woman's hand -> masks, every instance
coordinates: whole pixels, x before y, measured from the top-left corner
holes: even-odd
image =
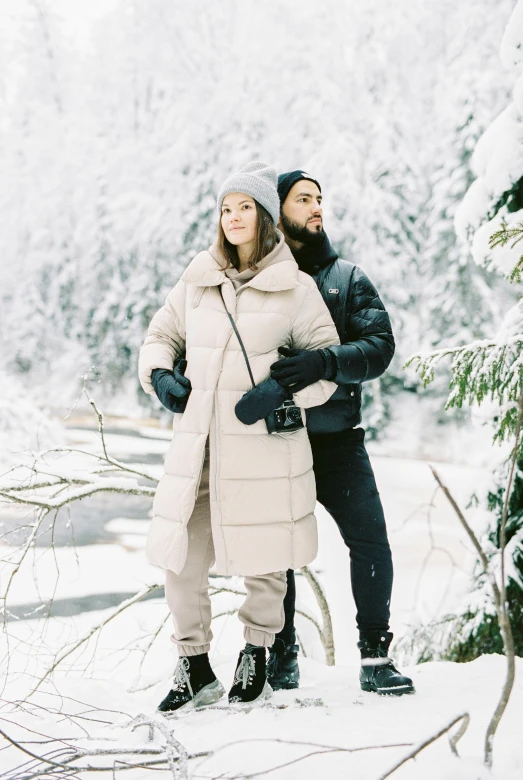
[[[236,404],[235,411],[237,418],[246,425],[251,425],[267,416],[276,409],[282,405],[283,401],[290,399],[292,395],[287,389],[283,387],[275,380],[270,377],[243,395],[239,402]]]
[[[187,361],[183,359],[176,362],[174,366],[173,372],[163,369],[153,369],[151,376],[151,382],[155,392],[162,405],[170,411],[176,413],[183,413],[185,409],[192,388],[190,380],[183,375],[186,369]]]

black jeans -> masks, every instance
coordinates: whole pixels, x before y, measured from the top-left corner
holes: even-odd
[[[383,510],[374,475],[364,443],[365,430],[356,428],[332,434],[316,435],[310,437],[312,449],[318,501],[323,505],[336,522],[345,543],[349,549],[352,592],[357,608],[356,625],[360,631],[373,630],[385,631],[389,629],[390,605],[393,576],[393,567]],[[284,603],[285,626],[277,636],[288,644],[295,643],[294,615],[295,611],[295,586],[293,569],[287,571],[288,588]]]

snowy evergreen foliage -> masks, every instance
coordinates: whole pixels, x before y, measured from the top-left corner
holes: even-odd
[[[512,272],[518,258],[516,249],[513,245],[508,252],[506,245],[501,252],[498,243],[490,241],[492,235],[504,226],[509,229],[516,227],[521,221],[523,206],[523,146],[522,141],[523,127],[523,1],[518,0],[503,36],[500,53],[502,62],[510,77],[515,79],[511,103],[499,114],[479,140],[472,157],[472,168],[477,178],[469,189],[456,214],[456,229],[461,238],[471,240],[473,256],[478,264],[490,263],[504,273]]]
[[[448,634],[448,641],[444,656],[447,660],[469,661],[485,653],[503,653],[503,644],[499,628],[498,619],[490,599],[485,597],[489,592],[489,584],[485,580],[485,575],[477,568],[474,578],[474,596],[466,613],[456,621],[448,621],[453,628]],[[523,554],[522,550],[523,532],[523,480],[521,476],[523,463],[521,458],[518,463],[518,468],[510,498],[507,527],[507,556],[509,563],[509,569],[507,573],[507,598],[513,634],[516,655],[523,657]],[[502,516],[504,498],[508,475],[508,468],[504,467],[496,477],[496,491],[488,493],[488,508],[493,514],[493,520],[487,536],[493,556],[499,555],[500,540],[499,532]]]
[[[523,297],[517,305],[508,311],[494,339],[475,342],[461,347],[437,350],[425,356],[415,355],[407,363],[417,368],[425,386],[433,380],[436,369],[445,357],[452,356],[450,390],[447,406],[479,405],[489,400],[493,411],[494,441],[512,441],[517,433],[523,387]],[[437,658],[458,661],[468,661],[488,652],[502,652],[503,644],[492,598],[491,585],[478,562],[473,574],[472,591],[459,611],[436,623],[416,629],[410,639],[410,648],[421,662]],[[518,467],[509,497],[506,530],[506,546],[505,557],[508,562],[506,588],[508,610],[513,630],[516,655],[523,655],[523,556],[522,552],[523,532],[523,480],[521,473],[523,462],[523,444],[519,439]],[[495,571],[500,570],[500,532],[503,516],[503,505],[508,482],[509,464],[505,462],[494,474],[495,486],[488,494],[487,505],[491,518],[483,539],[488,559]]]
[[[402,649],[418,662],[426,662],[439,659],[460,662],[468,662],[484,654],[504,652],[497,614],[492,600],[490,584],[478,563],[473,572],[472,589],[456,613],[447,615],[442,619],[426,625],[416,627],[401,643]],[[506,558],[508,563],[506,579],[506,594],[516,655],[523,658],[523,554],[522,550],[523,534],[523,459],[520,457],[508,508]],[[494,475],[495,487],[488,492],[487,507],[493,516],[482,543],[487,548],[489,560],[494,563],[498,560],[500,543],[499,532],[502,519],[503,506],[508,475],[508,464],[504,464]]]
[[[452,356],[450,390],[446,406],[480,405],[487,400],[491,401],[493,413],[494,441],[510,441],[517,468],[508,498],[506,522],[506,584],[508,609],[513,631],[516,654],[523,655],[522,617],[523,613],[523,481],[521,471],[523,464],[523,449],[520,432],[523,397],[523,296],[507,313],[494,339],[478,341],[459,347],[437,350],[427,355],[416,354],[407,362],[418,370],[426,387],[434,378],[436,369],[444,358]],[[489,582],[478,564],[473,577],[473,589],[463,610],[434,625],[422,628],[415,633],[414,640],[420,661],[438,657],[461,661],[470,660],[484,653],[502,651],[503,646]],[[493,139],[493,131],[490,127],[478,144],[483,167],[484,181],[474,183],[467,194],[457,222],[463,224],[464,217],[473,215],[472,204],[478,207],[477,194],[482,186],[486,192],[495,170],[499,181],[508,182],[514,169],[517,178],[523,171],[519,169],[519,157],[503,156],[503,150],[514,151],[513,136],[499,136],[491,147],[492,157],[485,156],[485,138]],[[505,463],[495,472],[495,488],[488,493],[487,504],[491,517],[484,539],[485,551],[493,569],[501,575],[500,556],[503,510],[509,483],[509,463]],[[515,251],[523,237],[523,225],[507,225],[508,219],[490,237],[490,250],[497,249],[495,263],[509,275],[512,282],[520,282],[523,258],[515,258]],[[510,52],[516,52],[512,62],[522,71],[515,93],[523,94],[523,58],[521,51],[523,40],[523,3],[519,1],[513,13],[503,39],[502,52],[506,62]],[[482,220],[493,231],[491,215],[484,200],[485,211],[483,215],[476,213],[476,222],[470,221],[469,226],[478,228]],[[493,187],[489,192],[490,203],[495,196]],[[510,113],[514,119],[518,110],[513,106]],[[497,131],[501,126],[498,118],[493,124]],[[512,133],[513,125],[504,125]],[[468,236],[475,242],[477,234]],[[512,271],[508,265],[510,259],[513,265]]]
[[[403,361],[412,351],[485,337],[500,314],[501,304],[492,303],[491,291],[499,284],[494,275],[471,263],[468,251],[458,244],[453,229],[454,211],[471,181],[470,154],[479,137],[508,101],[510,89],[494,49],[513,6],[513,0],[473,0],[390,4],[380,0],[314,3],[283,0],[276,5],[245,2],[138,0],[130,4],[115,0],[97,22],[90,21],[77,37],[49,0],[23,4],[22,23],[1,32],[3,117],[0,121],[0,203],[5,227],[0,234],[0,250],[7,266],[1,301],[0,340],[9,367],[55,383],[83,376],[93,364],[107,393],[136,387],[136,357],[147,323],[194,254],[211,243],[216,229],[215,194],[223,177],[252,158],[265,158],[281,170],[304,166],[318,176],[325,195],[325,227],[340,255],[361,265],[375,283],[392,315],[398,349],[391,370],[372,389],[372,423],[377,429],[394,394],[404,387]]]

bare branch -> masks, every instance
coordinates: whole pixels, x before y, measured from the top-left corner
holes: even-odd
[[[57,499],[53,497],[46,499],[40,499],[28,497],[10,493],[6,490],[0,490],[0,496],[5,498],[11,502],[51,510],[60,509],[69,504],[100,492],[108,492],[121,494],[153,497],[156,491],[156,488],[144,486],[139,486],[136,480],[121,478],[121,485],[105,485],[103,480],[85,485],[80,489],[65,495],[62,499]]]
[[[133,729],[137,726],[142,725],[146,725],[159,731],[165,739],[166,745],[165,750],[169,767],[175,780],[188,780],[188,761],[189,757],[187,749],[176,739],[173,732],[165,721],[159,718],[155,718],[142,714],[138,714],[129,724]],[[179,756],[174,755],[176,750]]]
[[[515,679],[515,657],[513,636],[506,604],[506,594],[504,576],[503,558],[505,549],[505,532],[500,538],[500,543],[503,575],[500,588],[491,569],[490,563],[474,532],[467,521],[457,503],[448,489],[443,483],[435,469],[431,466],[431,470],[437,482],[451,504],[457,516],[475,548],[485,574],[491,586],[500,630],[502,636],[507,663],[507,673],[499,702],[488,726],[485,739],[484,762],[488,767],[492,768],[493,752],[493,739],[499,723],[508,703]],[[519,400],[518,423],[516,430],[516,441],[512,452],[511,463],[503,508],[502,527],[506,525],[508,514],[508,503],[511,491],[515,465],[519,451],[521,428],[523,417],[523,388]]]
[[[14,578],[18,572],[33,542],[37,535],[43,521],[50,510],[43,508],[37,513],[37,518],[33,525],[33,529],[30,535],[22,547],[21,554],[10,575],[4,592],[1,599],[4,602],[3,615],[4,626],[7,620],[7,598]]]
[[[522,384],[518,404],[518,414],[515,433],[515,441],[512,453],[507,486],[505,492],[500,530],[501,577],[500,592],[500,602],[498,612],[498,620],[507,659],[507,672],[505,681],[499,701],[487,729],[485,740],[484,760],[486,765],[491,769],[493,758],[493,740],[499,724],[509,700],[515,680],[515,652],[513,636],[507,605],[506,594],[505,564],[506,534],[510,497],[511,496],[515,470],[520,450],[521,431],[523,418],[523,386]]]
[[[128,608],[134,604],[144,599],[149,593],[153,592],[161,587],[160,585],[152,585],[144,589],[131,598],[121,603],[116,610],[112,612],[110,616],[95,626],[72,646],[65,650],[58,656],[54,662],[30,693],[29,696],[36,692],[42,684],[57,667],[68,657],[91,638],[95,634],[100,631],[110,622]]]
[[[210,754],[204,751],[188,754],[186,750],[175,738],[172,732],[166,725],[144,716],[137,716],[145,719],[147,725],[152,725],[160,731],[166,740],[166,747],[153,746],[132,748],[119,747],[113,748],[80,748],[66,742],[62,748],[40,756],[24,746],[23,742],[15,740],[1,729],[0,734],[8,743],[34,760],[14,768],[5,775],[17,780],[31,780],[38,777],[71,777],[81,772],[105,772],[114,771],[114,766],[87,765],[73,766],[77,761],[90,757],[103,757],[107,756],[122,757],[161,756],[160,760],[128,762],[116,760],[124,769],[151,768],[167,764],[171,770],[174,778],[182,780],[187,779],[187,764],[189,759],[203,758]],[[51,738],[36,744],[43,744],[58,741]],[[174,750],[178,751],[179,755],[174,755]]]
[[[108,459],[108,457],[105,439],[103,415],[96,405],[95,400],[89,397],[86,391],[84,391],[86,397],[93,409],[98,418],[99,430],[102,446],[105,458]]]
[[[311,587],[321,612],[323,627],[320,631],[320,637],[325,651],[326,659],[326,664],[330,666],[335,665],[335,650],[331,615],[327,599],[323,590],[318,580],[309,567],[305,566],[300,569]],[[305,614],[305,617],[311,618]]]
[[[213,756],[225,749],[239,745],[244,745],[248,743],[267,743],[317,748],[317,749],[289,761],[258,772],[249,772],[247,776],[245,773],[237,775],[229,775],[230,780],[241,780],[246,777],[252,778],[269,774],[273,772],[297,763],[315,755],[339,753],[354,753],[363,752],[371,750],[404,747],[409,747],[413,743],[400,743],[394,744],[372,745],[352,748],[340,747],[295,740],[291,740],[268,738],[254,738],[250,739],[232,742],[222,745],[209,755]],[[201,776],[194,773],[194,777]]]
[[[457,516],[473,545],[477,553],[484,571],[489,578],[494,594],[496,605],[500,604],[500,592],[497,583],[491,574],[489,562],[487,557],[477,537],[467,521],[459,506],[433,466],[430,466],[432,474],[453,508]]]
[[[470,721],[470,717],[468,713],[462,713],[454,718],[445,726],[436,733],[417,745],[409,754],[399,761],[389,770],[380,776],[378,780],[384,780],[392,775],[398,769],[410,760],[413,759],[428,746],[434,742],[447,732],[457,723],[461,721],[461,726],[457,733],[449,740],[452,751],[456,754],[457,752],[456,745],[459,740],[464,734]]]
[[[146,658],[154,643],[160,634],[163,628],[171,616],[170,612],[168,612],[154,633],[153,633],[151,638],[145,649],[143,651],[143,655],[140,661],[138,669],[138,677],[140,674],[144,663]]]

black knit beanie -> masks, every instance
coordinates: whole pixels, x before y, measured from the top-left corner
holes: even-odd
[[[299,169],[290,172],[284,173],[278,176],[278,184],[277,188],[281,206],[284,203],[290,191],[294,184],[301,180],[309,180],[315,183],[320,191],[321,193],[321,187],[317,180],[303,170]]]

